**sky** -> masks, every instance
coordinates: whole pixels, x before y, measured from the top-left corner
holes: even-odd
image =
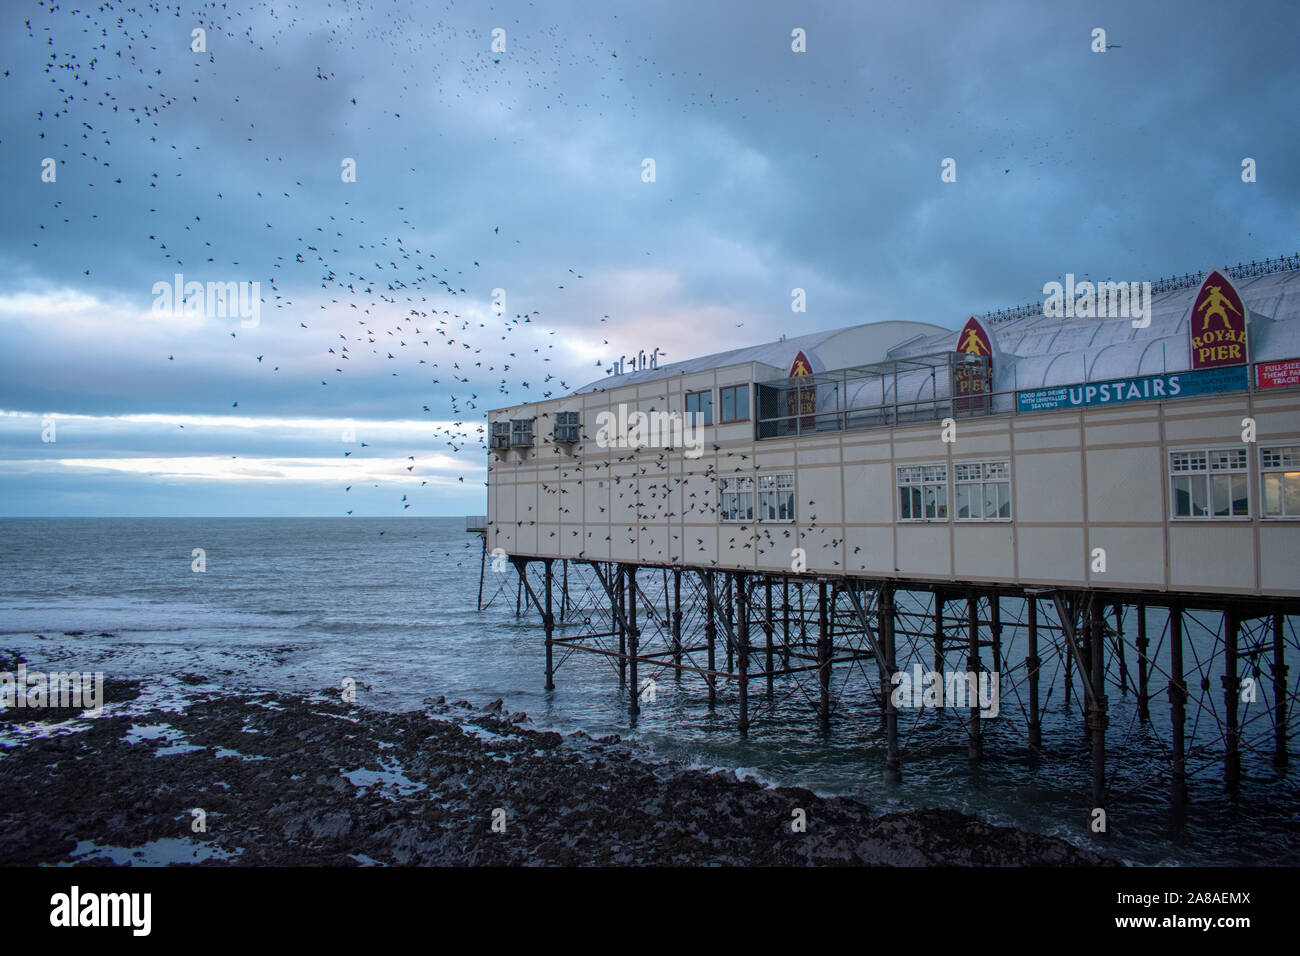
[[[617,356],[659,347],[662,363],[797,334],[892,318],[959,328],[968,315],[1042,300],[1042,286],[1067,274],[1136,282],[1300,250],[1300,126],[1297,122],[1299,5],[1293,2],[1213,3],[634,3],[230,2],[215,4],[5,3],[0,46],[0,516],[458,515],[484,512],[486,411],[567,392],[602,378]],[[807,311],[792,312],[792,289],[804,289]]]

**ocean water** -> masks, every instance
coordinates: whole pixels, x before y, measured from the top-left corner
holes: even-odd
[[[18,650],[36,667],[101,671],[108,677],[135,678],[160,699],[202,689],[321,691],[354,680],[362,702],[382,708],[409,709],[436,695],[481,704],[503,697],[507,710],[526,711],[540,727],[633,737],[658,755],[740,770],[761,780],[856,797],[881,813],[920,807],[956,808],[998,823],[1061,836],[1133,862],[1181,864],[1290,863],[1300,849],[1300,792],[1293,778],[1276,777],[1267,757],[1271,731],[1260,710],[1250,711],[1241,794],[1225,795],[1217,757],[1199,757],[1194,744],[1216,726],[1217,676],[1187,723],[1193,735],[1190,813],[1180,827],[1168,812],[1168,718],[1162,685],[1153,682],[1152,724],[1138,722],[1133,696],[1110,691],[1108,836],[1101,842],[1089,837],[1089,749],[1077,705],[1065,712],[1062,675],[1051,660],[1044,667],[1044,759],[1032,761],[1025,750],[1022,720],[987,721],[982,764],[968,767],[964,732],[951,715],[932,711],[903,721],[903,783],[883,782],[883,731],[863,675],[845,667],[833,678],[840,701],[830,734],[823,734],[811,710],[810,682],[779,681],[770,700],[763,680],[751,681],[751,727],[747,740],[736,734],[735,686],[722,689],[712,710],[701,679],[654,673],[655,695],[632,726],[616,667],[597,655],[557,655],[556,690],[544,691],[544,640],[535,610],[516,619],[514,573],[486,574],[484,612],[475,610],[481,542],[458,518],[320,519],[0,519],[0,650]],[[1007,682],[1002,689],[1004,713],[1016,718],[1024,691]],[[1023,652],[1017,630],[1008,626],[1003,641],[1014,664]],[[1189,661],[1205,650],[1189,625]],[[193,571],[195,549],[202,549],[206,570]],[[1149,620],[1154,642],[1161,621]]]

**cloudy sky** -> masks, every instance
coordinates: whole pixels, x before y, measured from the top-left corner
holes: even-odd
[[[1042,285],[1070,273],[1135,281],[1296,251],[1300,244],[1300,130],[1295,99],[1300,8],[1294,3],[1055,3],[524,3],[320,2],[87,9],[40,3],[6,3],[0,39],[0,174],[6,188],[0,227],[0,515],[436,515],[483,511],[485,411],[598,380],[616,355],[660,347],[668,361],[797,333],[884,319],[921,319],[957,329],[969,314],[1041,299]],[[158,286],[258,282],[258,309],[161,310]],[[791,313],[791,289],[806,289],[807,312]],[[944,159],[955,159],[956,182],[940,181]],[[1255,160],[1256,182],[1241,181],[1245,157]],[[806,52],[792,50],[794,29],[806,31]],[[1092,52],[1097,27],[1111,50]]]

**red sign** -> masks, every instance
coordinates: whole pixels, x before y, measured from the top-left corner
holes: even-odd
[[[958,334],[957,352],[984,358],[986,363],[970,365],[961,364],[954,367],[952,392],[956,410],[968,410],[985,407],[987,400],[984,396],[992,390],[992,361],[993,349],[987,333],[975,318],[971,316]]]
[[[1257,366],[1257,382],[1259,387],[1279,387],[1300,385],[1300,359],[1289,360],[1266,363],[1262,363]]]
[[[815,417],[816,403],[816,386],[805,387],[786,391],[787,415],[811,416],[802,418],[799,428],[815,428]],[[799,350],[792,364],[790,372],[790,378],[813,375],[811,362],[803,352]]]
[[[1191,367],[1195,370],[1245,364],[1247,360],[1247,323],[1245,306],[1230,280],[1218,270],[1211,270],[1204,281],[1193,305],[1189,325],[1191,349]]]

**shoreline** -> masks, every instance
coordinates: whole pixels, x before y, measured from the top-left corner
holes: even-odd
[[[820,796],[800,787],[770,787],[724,770],[709,771],[647,756],[643,748],[614,737],[536,730],[525,714],[505,712],[501,700],[482,708],[438,698],[413,711],[392,712],[341,701],[335,690],[316,695],[271,692],[199,693],[169,706],[141,704],[138,681],[107,681],[105,710],[95,718],[49,710],[33,723],[32,712],[0,712],[0,729],[21,730],[21,741],[0,751],[0,866],[77,864],[339,865],[761,865],[1120,865],[1116,861],[1066,842],[948,810],[912,810],[873,816],[867,806],[848,797]],[[800,810],[807,830],[794,830]]]

